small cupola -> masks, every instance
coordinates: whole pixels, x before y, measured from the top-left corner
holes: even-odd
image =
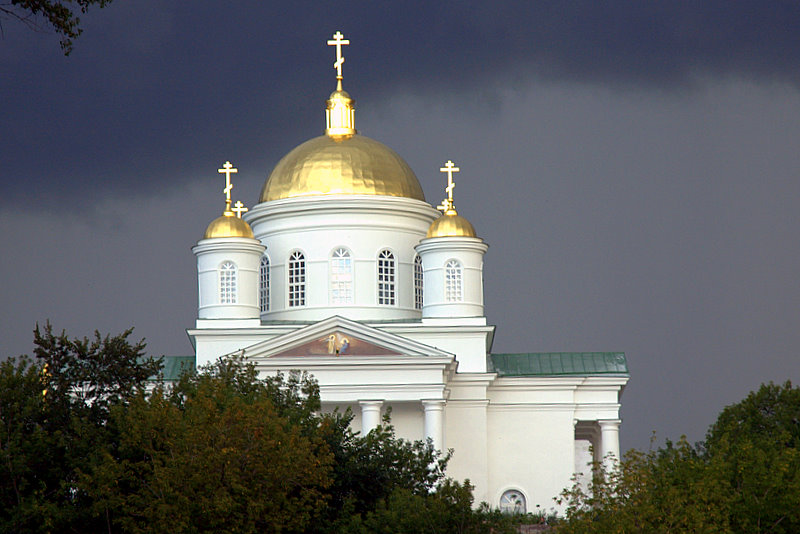
[[[222,215],[211,222],[206,229],[203,237],[192,250],[197,257],[198,279],[198,319],[237,319],[255,322],[259,321],[258,283],[259,263],[265,247],[256,239],[249,224],[241,218],[248,209],[239,201],[232,205],[231,196],[232,188],[231,175],[238,172],[228,160],[218,172],[225,175],[225,208]]]
[[[415,248],[421,259],[423,274],[423,295],[422,318],[447,318],[484,317],[483,294],[483,257],[488,247],[476,234],[474,227],[468,220],[457,213],[453,198],[454,185],[453,174],[461,170],[449,159],[440,170],[448,174],[448,181],[445,189],[447,196],[437,208],[442,211],[442,215],[432,222],[425,237]]]

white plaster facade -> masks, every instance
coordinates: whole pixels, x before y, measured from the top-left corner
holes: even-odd
[[[476,501],[498,506],[505,491],[515,491],[524,496],[527,511],[554,509],[554,499],[589,459],[590,443],[598,460],[606,455],[619,456],[620,397],[628,378],[624,355],[603,353],[491,355],[495,329],[484,316],[483,259],[488,247],[480,238],[468,236],[426,237],[427,231],[441,214],[424,200],[399,196],[332,192],[261,201],[245,215],[255,237],[202,239],[194,248],[198,263],[199,304],[196,325],[188,331],[199,367],[229,353],[243,353],[263,374],[294,370],[309,371],[319,382],[324,410],[352,407],[355,429],[366,432],[378,425],[389,406],[397,433],[408,439],[431,439],[437,448],[454,450],[447,474],[457,479],[468,479],[474,484]],[[219,303],[219,266],[229,259],[239,267],[237,303]],[[347,303],[335,291],[331,257],[336,250],[346,250],[351,267]],[[292,305],[289,295],[289,258],[298,251],[303,256],[303,302]],[[389,250],[394,261],[392,303],[381,302],[379,287],[379,256]],[[259,260],[264,253],[269,259],[269,302],[260,304]],[[415,287],[415,256],[422,257],[422,288]],[[446,265],[458,266],[457,283],[448,289]],[[416,289],[424,295],[421,309],[415,301]]]

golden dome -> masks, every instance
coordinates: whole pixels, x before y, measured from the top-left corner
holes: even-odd
[[[243,237],[253,238],[254,234],[248,223],[242,219],[235,216],[233,212],[226,210],[223,215],[212,221],[208,226],[204,235],[204,239],[214,238]]]
[[[447,211],[433,222],[430,226],[427,233],[426,238],[439,237],[477,237],[475,230],[471,223],[466,219],[456,213],[453,209]]]
[[[259,202],[302,196],[321,195],[378,195],[413,198],[424,201],[424,194],[417,178],[409,166],[396,152],[379,142],[357,134],[346,136],[333,136],[325,135],[314,138],[298,146],[281,159],[265,182],[259,198]]]

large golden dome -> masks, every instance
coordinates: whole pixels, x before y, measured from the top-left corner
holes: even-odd
[[[357,134],[347,136],[336,136],[324,135],[310,140],[298,146],[281,159],[266,181],[259,197],[259,202],[302,196],[321,195],[378,195],[413,198],[424,201],[424,194],[417,178],[406,162],[394,151],[381,143]]]

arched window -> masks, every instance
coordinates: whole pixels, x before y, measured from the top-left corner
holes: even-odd
[[[269,311],[270,287],[270,281],[269,258],[265,254],[260,260],[259,279],[259,304],[261,313]]]
[[[336,305],[353,304],[353,266],[350,252],[344,248],[338,248],[332,252],[330,263],[330,303]]]
[[[303,253],[299,251],[293,251],[290,256],[288,266],[288,303],[290,307],[305,306],[305,293],[306,271],[305,259]]]
[[[423,305],[423,274],[422,261],[420,256],[416,254],[414,261],[414,303],[415,309],[422,309]]]
[[[456,260],[450,260],[446,263],[445,270],[445,302],[461,302],[463,299],[462,272],[461,264]]]
[[[514,514],[526,514],[526,500],[523,494],[517,490],[507,490],[502,495],[500,499],[500,510],[505,513]]]
[[[377,279],[378,301],[378,305],[395,305],[395,258],[391,251],[387,250],[383,250],[379,253],[377,267]]]
[[[237,301],[237,267],[232,261],[225,261],[220,265],[219,272],[219,288],[220,304],[235,304]]]

